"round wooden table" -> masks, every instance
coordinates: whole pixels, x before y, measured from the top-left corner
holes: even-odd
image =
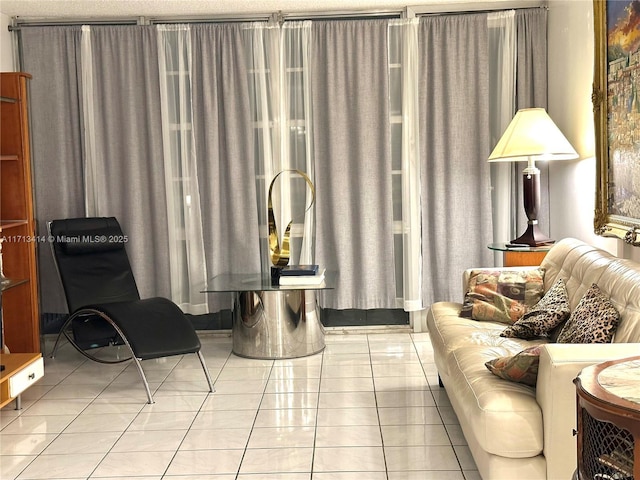
[[[575,380],[577,395],[577,408],[578,468],[576,477],[581,480],[627,480],[640,479],[640,356],[597,364],[583,369]]]

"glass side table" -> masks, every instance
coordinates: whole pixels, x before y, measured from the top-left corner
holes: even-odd
[[[325,272],[325,280],[319,285],[305,285],[283,286],[272,284],[270,276],[259,274],[221,274],[210,280],[202,293],[216,293],[233,292],[232,325],[233,353],[241,357],[267,359],[282,359],[302,357],[321,352],[325,348],[324,333],[316,297],[318,291],[334,288],[337,277],[337,272]]]
[[[535,247],[526,246],[508,247],[506,243],[492,243],[487,246],[490,250],[503,252],[503,267],[526,266],[538,266],[544,258],[553,245],[547,245]]]

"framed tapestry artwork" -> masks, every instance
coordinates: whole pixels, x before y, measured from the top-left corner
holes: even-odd
[[[640,0],[594,0],[595,44],[595,68],[592,100],[595,120],[597,177],[594,228],[598,235],[617,237],[634,246],[640,246]]]

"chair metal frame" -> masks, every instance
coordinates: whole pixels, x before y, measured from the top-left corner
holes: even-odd
[[[89,359],[96,362],[106,364],[116,364],[128,361],[133,360],[135,364],[143,383],[149,404],[155,403],[143,368],[141,364],[143,359],[136,357],[135,353],[128,340],[117,324],[105,313],[93,308],[80,308],[74,312],[70,312],[67,318],[63,324],[57,336],[50,358],[54,359],[62,336],[63,334],[68,341],[80,354]],[[114,360],[108,360],[102,359],[90,354],[84,349],[78,345],[68,330],[74,320],[84,316],[97,316],[109,323],[120,337],[130,353],[130,357]],[[202,352],[199,349],[196,353],[205,375],[209,388],[209,393],[215,393],[215,389]],[[50,242],[50,245],[55,265],[59,278],[62,278],[54,248],[54,242]],[[47,226],[49,238],[52,238],[51,225],[52,221],[48,221]],[[118,344],[111,342],[110,346],[120,348]]]

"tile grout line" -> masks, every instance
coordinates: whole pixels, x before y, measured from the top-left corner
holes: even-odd
[[[138,411],[113,444],[104,454],[101,460],[91,472],[87,478],[89,480],[110,453],[116,453],[112,451],[116,445],[124,436],[135,421],[149,404],[145,403]],[[169,372],[159,384],[152,393],[154,401],[155,402],[155,396],[161,387],[166,381],[171,374],[177,367],[184,357],[182,354],[180,360],[173,365]],[[132,363],[131,361],[117,376],[112,379],[112,381],[101,391],[103,392],[116,381],[119,376],[126,372],[126,371]],[[162,476],[166,473],[171,463],[177,454],[178,449],[176,449]],[[87,406],[87,408],[94,403],[97,397]],[[202,403],[206,402],[206,396]],[[188,427],[186,431],[188,433],[189,429]],[[140,382],[142,382],[142,378],[140,378]],[[195,417],[191,424],[195,421]],[[147,373],[145,370],[145,377]],[[201,404],[200,409],[203,408]],[[184,441],[184,437],[181,442]],[[140,376],[138,372],[138,377]]]
[[[269,374],[267,377],[263,390],[261,394],[261,398],[256,410],[246,443],[239,463],[235,477],[237,480],[240,475],[240,472],[248,450],[249,446],[255,427],[260,410],[272,375],[274,370],[275,362],[272,358],[271,363],[269,369]],[[229,355],[234,355],[232,351]]]
[[[177,446],[161,477],[165,479],[172,464],[179,452],[182,445],[189,434],[192,428],[208,399],[215,395],[216,395],[215,386],[216,383],[219,379],[221,374],[228,362],[232,352],[230,352],[219,371],[215,379],[212,379],[214,390],[213,392],[208,392],[205,396],[188,428],[187,429],[185,434]],[[168,374],[158,388],[164,383],[171,373]],[[173,372],[180,362],[178,362],[170,372]],[[184,354],[181,360],[184,359]],[[209,368],[207,364],[207,371]]]
[[[368,347],[372,382],[373,386],[373,391],[376,408],[376,414],[378,422],[378,429],[380,434],[381,446],[383,456],[383,460],[385,469],[384,473],[387,480],[389,479],[389,467],[388,469],[386,450],[384,444],[384,438],[382,428],[382,423],[380,417],[380,407],[379,407],[377,391],[373,365],[371,355],[371,343],[368,335],[366,335]]]
[[[312,480],[314,476],[314,468],[316,453],[316,449],[318,429],[318,420],[320,408],[320,397],[324,366],[326,344],[321,353],[322,357],[320,364],[320,371],[319,376],[317,398],[315,410],[315,418],[314,431],[311,462],[309,479]]]

